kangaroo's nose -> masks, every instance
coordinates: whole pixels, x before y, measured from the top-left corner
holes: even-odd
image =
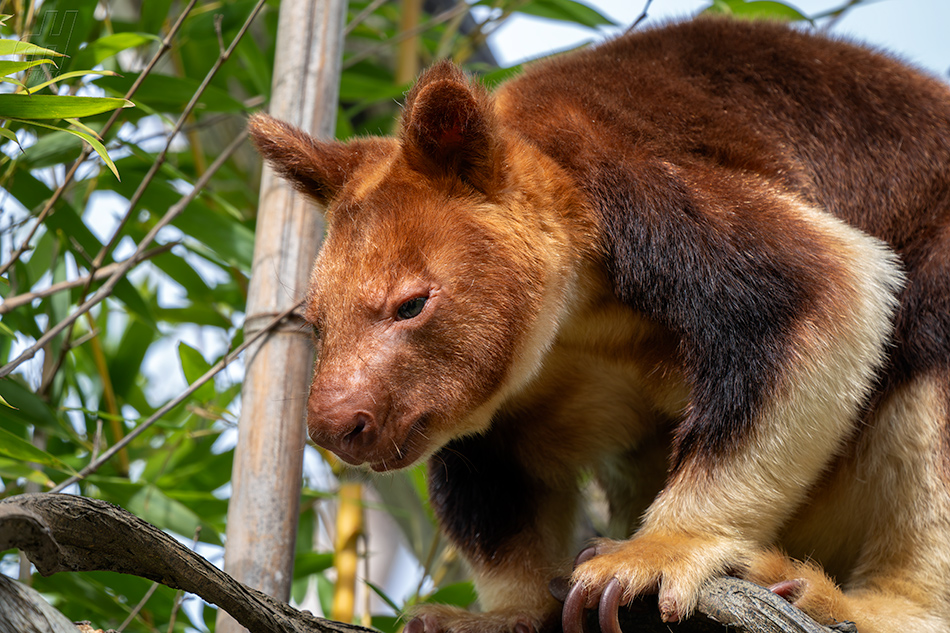
[[[374,447],[379,435],[379,425],[377,417],[372,410],[372,403],[368,403],[359,392],[342,393],[338,392],[315,391],[311,393],[308,417],[308,428],[311,439],[318,445],[331,451],[349,463],[360,464],[366,461],[365,457]]]
[[[346,452],[353,453],[362,451],[368,448],[374,444],[377,433],[377,426],[374,418],[369,412],[363,411],[357,411],[350,421],[339,441],[340,448]]]

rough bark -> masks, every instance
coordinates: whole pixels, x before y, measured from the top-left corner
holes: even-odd
[[[66,571],[84,571],[105,570],[135,575],[195,594],[226,611],[252,633],[372,633],[370,629],[315,617],[236,581],[209,562],[152,525],[118,507],[103,501],[61,494],[28,494],[12,497],[0,502],[0,551],[13,547],[22,549],[43,575]]]
[[[0,573],[0,633],[77,633],[77,627],[62,614],[51,606],[34,590]]]

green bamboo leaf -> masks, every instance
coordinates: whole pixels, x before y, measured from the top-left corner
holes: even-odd
[[[4,76],[32,68],[41,64],[55,64],[51,59],[42,59],[31,61],[17,62],[5,60],[0,60],[0,75]]]
[[[0,457],[0,478],[16,481],[20,477],[38,484],[42,487],[49,488],[56,484],[42,471],[34,469],[24,462]]]
[[[83,132],[101,141],[102,137],[98,133],[97,131],[88,126],[83,123],[78,119],[74,118],[68,118],[70,119],[65,119],[67,122],[76,127]]]
[[[18,381],[4,378],[0,383],[0,397],[12,405],[10,410],[5,410],[0,422],[18,425],[16,426],[7,426],[6,429],[17,428],[24,428],[28,425],[33,425],[48,431],[53,431],[59,426],[53,412],[47,403]]]
[[[31,145],[25,147],[22,155],[18,157],[21,165],[26,169],[40,169],[72,162],[83,148],[83,141],[77,137],[64,133],[43,133],[37,134],[37,140]]]
[[[18,140],[14,132],[13,132],[7,128],[0,128],[0,136],[1,136],[15,143],[19,146]]]
[[[160,32],[171,7],[172,0],[149,0],[151,1],[142,3],[139,11],[141,19],[140,22],[140,28],[145,32]]]
[[[135,93],[136,103],[145,104],[160,112],[176,112],[181,110],[193,97],[201,82],[197,79],[186,77],[177,77],[152,73],[147,76]],[[197,107],[207,112],[244,112],[245,108],[242,103],[230,95],[227,91],[209,84],[202,94]],[[129,73],[119,77],[106,77],[94,80],[94,83],[112,94],[126,95],[138,77],[138,73]]]
[[[65,129],[64,131],[80,138],[89,143],[115,176],[117,180],[121,180],[119,173],[114,163],[110,157],[104,145],[99,140],[88,134],[75,130]]]
[[[197,490],[181,490],[176,487],[164,487],[160,486],[166,495],[174,501],[180,503],[200,517],[204,525],[210,527],[211,532],[202,532],[202,542],[214,542],[218,540],[218,533],[211,524],[216,522],[223,527],[227,515],[228,499],[219,499],[210,492]]]
[[[380,586],[368,580],[364,580],[365,584],[377,594],[379,598],[383,600],[388,606],[398,613],[403,609],[389,596],[386,593]]]
[[[183,535],[192,535],[198,527],[202,525],[202,520],[198,515],[182,503],[167,496],[164,491],[152,484],[148,484],[131,498],[126,509],[158,527],[176,532]],[[213,536],[213,532],[204,536]]]
[[[89,134],[75,130],[65,128],[61,128],[32,121],[23,120],[15,118],[11,120],[31,125],[68,133],[80,138],[91,145],[96,152],[113,173],[117,180],[121,180],[117,169],[103,144],[98,140]],[[39,98],[37,95],[30,98]]]
[[[592,8],[573,0],[533,0],[517,8],[517,12],[544,18],[567,22],[591,28],[596,28],[602,26],[617,26],[614,22]]]
[[[320,605],[324,613],[331,613],[334,593],[334,583],[329,580],[323,573],[315,575],[317,586],[317,594]]]
[[[188,383],[192,384],[210,369],[210,365],[198,351],[183,342],[179,342],[179,355],[183,372]],[[209,401],[214,399],[215,393],[213,382],[209,381],[197,389],[192,397],[200,401]]]
[[[128,399],[129,393],[135,384],[136,377],[141,375],[142,369],[142,363],[148,350],[158,333],[155,327],[138,318],[132,317],[125,328],[113,354],[109,354],[108,363],[109,374],[116,396],[124,400]]]
[[[27,88],[25,84],[21,81],[13,77],[0,77],[0,83],[7,83],[15,85],[21,88],[25,91]]]
[[[341,101],[379,101],[387,99],[398,99],[405,93],[407,86],[401,85],[394,85],[390,78],[379,78],[355,72],[349,72],[342,75],[339,88]]]
[[[703,13],[730,15],[736,18],[745,19],[777,19],[793,21],[805,20],[809,21],[808,17],[791,6],[781,2],[766,0],[715,0]]]
[[[11,338],[16,336],[16,332],[4,324],[5,323],[0,322],[0,332],[7,336],[11,337]]]
[[[58,75],[51,79],[42,83],[29,87],[30,94],[35,93],[44,88],[55,83],[78,77],[89,75],[112,76],[117,77],[121,75],[113,71],[105,70],[80,70],[78,71],[72,71]],[[128,105],[122,107],[134,107],[130,101]]]
[[[0,94],[0,118],[17,119],[55,119],[90,116],[107,112],[120,108],[134,107],[133,102],[123,99],[104,97],[90,97],[49,95]]]
[[[43,25],[30,39],[42,46],[62,52],[67,59],[63,63],[63,70],[71,70],[72,60],[85,44],[91,41],[90,34],[98,21],[94,14],[101,3],[96,0],[44,0],[37,12],[35,25]]]
[[[11,405],[4,399],[2,395],[0,395],[0,405],[3,405],[9,408],[16,410],[17,408]]]
[[[203,325],[226,329],[231,326],[231,321],[210,305],[195,304],[181,308],[155,308],[155,317],[163,322],[174,323]]]
[[[371,615],[371,627],[383,633],[398,633],[402,630],[404,622],[403,617],[394,615]]]
[[[144,45],[153,42],[160,42],[161,38],[153,34],[132,32],[121,32],[102,37],[90,43],[76,55],[73,61],[73,65],[82,68],[93,67],[122,51]]]
[[[154,265],[174,281],[183,287],[187,295],[194,298],[208,298],[212,290],[202,277],[186,259],[180,256],[174,251],[170,251],[152,258]],[[133,239],[138,241],[142,238],[133,234]],[[210,308],[210,301],[204,305]]]
[[[333,552],[319,552],[311,551],[297,554],[294,559],[293,574],[295,579],[305,578],[310,575],[322,572],[333,566],[334,556]]]
[[[0,427],[0,454],[20,461],[37,463],[54,468],[61,471],[70,473],[75,472],[58,458],[34,446],[29,442]]]
[[[13,55],[38,55],[63,57],[64,55],[55,51],[32,44],[28,42],[8,39],[0,39],[0,56]]]

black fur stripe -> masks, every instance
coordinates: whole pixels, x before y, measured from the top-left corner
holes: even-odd
[[[444,530],[458,547],[477,560],[489,559],[505,552],[507,543],[526,529],[537,512],[538,484],[529,477],[524,468],[513,456],[495,443],[490,435],[463,438],[453,441],[429,460],[429,485],[430,501]]]
[[[587,183],[593,200],[598,201],[609,273],[619,300],[665,325],[680,337],[682,358],[692,390],[691,408],[675,432],[674,471],[689,455],[715,459],[741,443],[753,427],[763,403],[770,398],[789,361],[792,327],[813,309],[815,298],[823,296],[821,251],[806,226],[767,197],[734,191],[727,195],[711,193],[716,187],[704,189],[702,181],[686,186],[671,166],[647,160],[628,169],[607,168]]]

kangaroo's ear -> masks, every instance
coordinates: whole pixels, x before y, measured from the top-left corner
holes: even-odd
[[[296,189],[325,205],[336,196],[365,157],[367,148],[367,141],[355,141],[343,143],[335,141],[320,141],[296,127],[263,113],[258,113],[251,116],[248,122],[249,131],[256,148],[278,174],[284,178]]]
[[[437,175],[457,175],[481,191],[488,193],[497,183],[500,164],[501,139],[497,133],[491,97],[483,87],[471,83],[460,69],[449,61],[443,61],[433,66],[422,75],[408,95],[402,118],[401,138],[404,152],[411,165],[422,172]]]

